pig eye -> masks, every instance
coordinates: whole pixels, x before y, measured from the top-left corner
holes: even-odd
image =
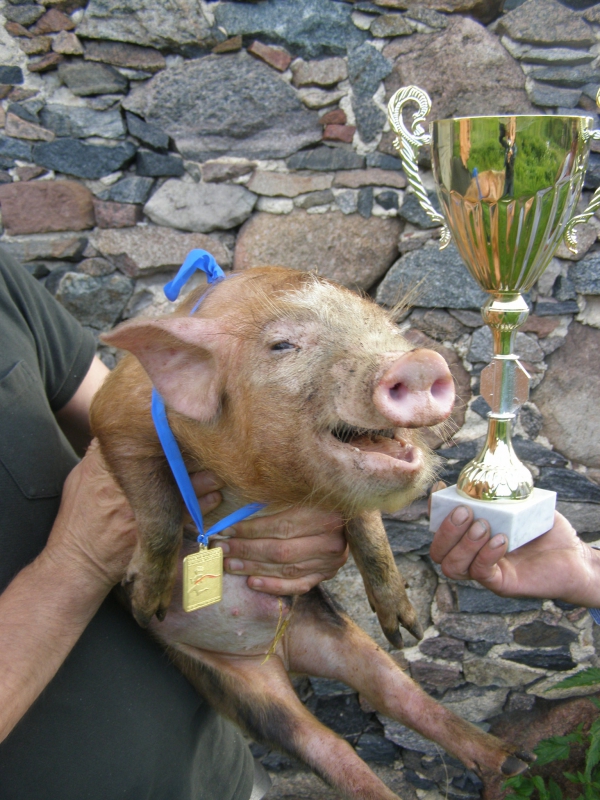
[[[295,346],[291,343],[287,341],[279,342],[272,345],[271,348],[272,351],[282,351],[286,350],[295,349]]]

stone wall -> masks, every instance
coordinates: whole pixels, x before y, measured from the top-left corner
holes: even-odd
[[[206,248],[225,269],[273,263],[312,270],[370,294],[387,307],[408,291],[413,305],[400,324],[412,341],[437,348],[450,362],[461,397],[447,441],[430,437],[444,460],[443,477],[450,483],[476,451],[485,432],[486,402],[478,395],[479,373],[491,355],[491,340],[478,312],[484,295],[468,276],[454,248],[438,252],[438,234],[409,191],[386,124],[385,102],[399,86],[414,83],[431,93],[434,117],[505,112],[595,114],[594,98],[600,83],[600,6],[581,0],[505,0],[458,0],[264,0],[260,3],[143,0],[0,0],[0,203],[3,226],[1,241],[95,335],[126,318],[164,312],[163,285],[192,247]],[[424,501],[385,520],[393,549],[427,633],[419,645],[407,635],[407,648],[395,657],[426,689],[462,715],[485,728],[540,713],[574,692],[555,691],[554,684],[583,665],[599,664],[594,647],[599,635],[585,611],[562,603],[500,599],[470,582],[448,582],[429,559]],[[528,298],[532,313],[517,338],[518,351],[533,377],[533,391],[516,424],[515,447],[542,487],[558,490],[559,506],[588,542],[600,538],[600,443],[597,402],[600,391],[600,223],[594,220],[579,232],[580,252],[574,257],[563,246]],[[344,686],[305,680],[297,688],[316,714],[347,738],[405,798],[476,798],[482,790],[479,781],[425,740],[376,714]],[[256,750],[279,776],[271,797],[325,797],[329,794],[280,755]],[[350,564],[331,584],[332,591],[385,648],[355,568]],[[583,201],[600,183],[600,153],[591,155]],[[426,152],[422,155],[424,182],[433,189]],[[116,353],[100,345],[100,356],[112,367]]]

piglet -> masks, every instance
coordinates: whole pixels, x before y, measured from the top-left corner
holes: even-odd
[[[287,673],[302,673],[344,681],[368,699],[376,709],[435,740],[474,771],[516,774],[527,767],[512,748],[457,717],[426,695],[319,587],[299,598],[277,598],[249,590],[244,577],[225,575],[222,602],[187,614],[181,607],[181,558],[196,548],[182,539],[184,508],[149,415],[152,384],[164,398],[170,424],[190,472],[209,468],[227,484],[215,519],[249,502],[264,502],[266,515],[300,503],[342,512],[347,520],[346,534],[370,602],[390,643],[402,646],[399,623],[419,638],[422,630],[396,567],[381,519],[381,510],[396,510],[420,495],[432,478],[434,459],[419,438],[418,428],[438,424],[450,415],[454,399],[453,382],[444,359],[431,351],[411,348],[387,313],[369,300],[308,273],[274,267],[250,269],[208,289],[199,307],[192,314],[201,290],[191,294],[169,318],[131,320],[103,337],[107,343],[130,351],[106,381],[92,406],[92,425],[107,463],[131,502],[138,524],[139,542],[125,579],[133,612],[139,623],[150,627],[185,674],[207,699],[255,738],[302,759],[347,798],[395,798],[345,742],[319,723],[297,699]]]

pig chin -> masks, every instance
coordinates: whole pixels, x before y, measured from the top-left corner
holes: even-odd
[[[341,424],[328,433],[328,450],[343,475],[342,481],[347,484],[356,508],[392,511],[407,505],[422,493],[432,475],[431,456],[423,448],[416,444],[414,432],[408,432],[402,429],[391,429],[383,431],[362,430]]]

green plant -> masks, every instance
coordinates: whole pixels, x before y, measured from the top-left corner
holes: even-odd
[[[575,773],[563,772],[565,779],[579,787],[579,794],[575,800],[600,800],[600,717],[593,722],[588,733],[583,733],[581,724],[575,732],[562,736],[557,736],[542,740],[533,750],[537,758],[534,766],[539,767],[555,762],[565,761],[569,758],[573,744],[585,747],[585,766],[583,771],[579,770]],[[510,793],[506,795],[505,800],[522,800],[527,797],[533,800],[563,800],[563,791],[552,777],[547,781],[540,775],[520,775],[506,780],[502,787]],[[589,668],[569,677],[557,684],[554,688],[570,688],[578,686],[591,686],[600,683],[600,668]],[[600,710],[600,702],[595,698],[590,699]]]

